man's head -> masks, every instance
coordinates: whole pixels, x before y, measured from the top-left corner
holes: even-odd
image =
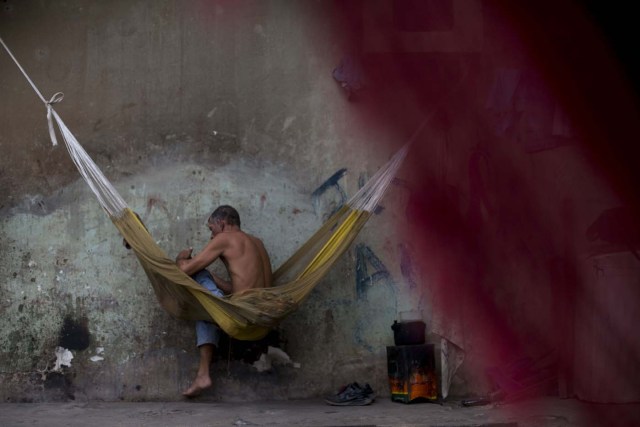
[[[226,226],[236,226],[240,229],[240,220],[239,215],[236,209],[228,205],[221,205],[213,211],[208,220],[208,226],[212,233],[212,237],[224,230]]]

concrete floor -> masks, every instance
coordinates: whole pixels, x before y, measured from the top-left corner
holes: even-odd
[[[572,399],[542,398],[503,405],[495,405],[476,407],[463,407],[457,402],[448,402],[442,405],[430,403],[403,404],[384,399],[377,399],[371,406],[357,407],[339,407],[329,406],[320,400],[259,402],[247,403],[185,401],[181,402],[85,402],[45,403],[0,403],[0,426],[93,426],[247,426],[263,425],[274,426],[454,426],[549,427],[572,426],[627,426],[640,425],[640,404],[610,405],[592,405]]]

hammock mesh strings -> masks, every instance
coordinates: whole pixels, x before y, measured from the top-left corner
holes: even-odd
[[[91,158],[86,152],[56,112],[53,109],[53,116],[60,130],[63,140],[71,158],[82,176],[89,186],[103,208],[107,211],[110,216],[118,216],[122,215],[127,204]]]

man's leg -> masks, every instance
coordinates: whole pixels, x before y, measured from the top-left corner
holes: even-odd
[[[205,321],[196,321],[196,327],[197,347],[199,348],[200,358],[199,367],[195,379],[189,388],[183,392],[183,396],[192,397],[197,396],[204,390],[212,386],[212,381],[210,375],[210,366],[213,360],[215,349],[218,345],[219,341],[219,328],[213,323]],[[213,294],[217,296],[223,296],[222,291],[218,289],[210,274],[205,270],[196,273],[192,276],[196,281],[205,287]]]
[[[217,327],[209,322],[199,321],[196,327],[198,342],[198,346],[200,358],[199,365],[196,377],[190,387],[183,392],[183,395],[187,397],[193,397],[198,395],[204,390],[212,386],[212,381],[210,375],[210,367],[219,338]],[[204,338],[213,335],[217,338],[210,339]]]

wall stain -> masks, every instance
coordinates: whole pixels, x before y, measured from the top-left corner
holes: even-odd
[[[148,198],[147,203],[145,214],[147,216],[149,216],[153,208],[158,208],[166,214],[169,218],[171,217],[167,206],[167,202],[161,198],[152,196]]]
[[[91,341],[88,326],[88,320],[86,317],[82,317],[76,320],[70,316],[66,316],[63,321],[63,325],[60,331],[58,343],[59,346],[70,350],[82,351],[89,347],[90,341]]]
[[[72,400],[76,400],[74,394],[75,388],[69,374],[64,374],[56,372],[50,372],[46,377],[43,384],[45,390],[58,390],[64,394],[64,396]]]

